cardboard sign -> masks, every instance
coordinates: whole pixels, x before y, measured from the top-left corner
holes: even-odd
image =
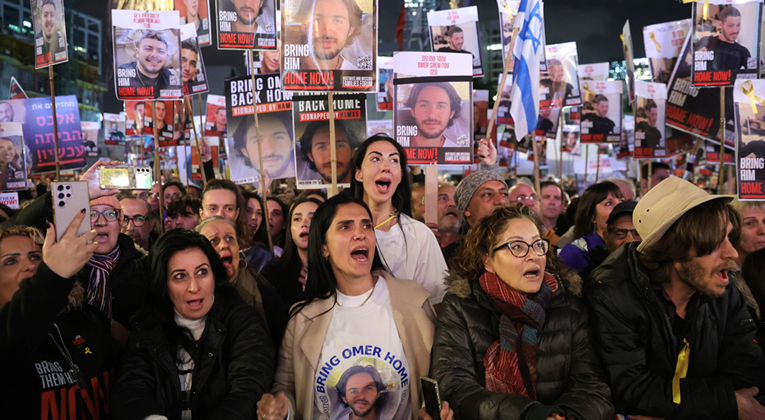
[[[478,10],[476,6],[427,12],[427,18],[430,31],[432,52],[471,54],[472,59],[473,77],[482,77],[481,54],[478,26]]]
[[[63,4],[63,0],[31,0],[32,19],[35,36],[35,68],[38,69],[69,61],[68,60],[66,21]]]

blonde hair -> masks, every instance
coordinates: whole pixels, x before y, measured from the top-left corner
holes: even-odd
[[[0,230],[0,243],[5,238],[15,236],[29,237],[36,244],[42,247],[44,242],[44,238],[41,232],[37,228],[29,226],[17,225],[19,226],[14,226],[8,229],[4,229]]]

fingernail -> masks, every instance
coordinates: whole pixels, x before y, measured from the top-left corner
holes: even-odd
[[[84,207],[81,211],[81,214],[85,214],[86,210]]]

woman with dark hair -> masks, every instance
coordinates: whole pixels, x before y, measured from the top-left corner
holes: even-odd
[[[372,212],[376,239],[376,244],[383,262],[394,277],[411,279],[423,286],[430,294],[430,301],[437,309],[445,294],[443,282],[447,268],[441,249],[432,231],[425,224],[413,219],[411,212],[411,187],[407,172],[407,161],[405,152],[395,140],[383,135],[376,135],[366,140],[358,149],[354,157],[355,174],[351,181],[351,194],[356,198],[365,202]]]
[[[285,242],[287,224],[285,221],[285,216],[288,212],[288,207],[281,199],[271,196],[267,198],[268,222],[274,250],[274,255],[277,257],[281,257],[286,241]]]
[[[582,271],[593,263],[589,255],[589,251],[599,246],[607,249],[604,238],[607,228],[607,221],[614,207],[624,200],[623,193],[617,185],[609,181],[605,181],[589,186],[578,200],[573,237],[577,239],[563,247],[560,253],[560,258],[567,267],[578,272]]]
[[[282,256],[271,263],[264,269],[262,274],[269,282],[275,286],[283,301],[290,305],[302,294],[306,284],[308,265],[308,239],[311,222],[316,210],[323,202],[313,198],[297,199],[292,205],[287,220],[289,227],[286,231],[286,244]]]
[[[115,419],[145,419],[151,416],[163,416],[168,419],[210,418],[254,419],[255,403],[268,389],[273,376],[274,364],[274,348],[263,321],[256,310],[245,304],[229,283],[226,268],[208,240],[200,234],[182,228],[165,233],[155,244],[151,254],[151,280],[147,307],[136,323],[121,364],[120,374],[112,393],[111,413]]]
[[[519,205],[497,207],[470,230],[458,254],[453,258],[448,282],[448,291],[438,318],[431,364],[431,377],[438,381],[442,399],[448,401],[460,418],[476,420],[489,419],[555,420],[579,419],[604,420],[613,418],[614,408],[610,401],[610,391],[590,340],[589,316],[585,305],[581,300],[581,279],[563,267],[546,239],[542,238],[544,227],[530,207]]]
[[[110,333],[109,320],[95,307],[86,303],[86,290],[76,275],[87,263],[98,246],[94,239],[96,232],[91,230],[78,238],[77,229],[86,216],[84,212],[77,215],[62,238],[57,241],[55,227],[49,227],[45,240],[35,227],[17,226],[0,231],[0,370],[0,418],[9,419],[58,418],[58,414],[85,410],[86,403],[91,403],[91,418],[108,418],[109,384],[114,382],[113,370],[118,358],[118,349]]]
[[[308,244],[308,281],[306,285],[305,300],[292,308],[286,334],[282,344],[272,394],[265,395],[258,403],[258,418],[264,420],[283,420],[289,412],[296,419],[364,417],[386,419],[415,419],[423,413],[418,379],[428,373],[435,315],[428,298],[428,292],[412,281],[396,279],[383,270],[376,248],[371,212],[363,202],[341,193],[318,207],[311,224]],[[367,374],[359,378],[361,383],[351,388],[377,388],[361,400],[346,393],[338,396],[338,380],[355,366],[373,366],[381,376],[380,381]],[[442,412],[442,419],[452,418],[447,407]],[[384,391],[379,391],[378,382],[383,382]]]
[[[262,207],[262,201],[260,195],[255,192],[245,191],[241,191],[246,201],[246,212],[247,220],[251,233],[253,233],[253,244],[267,249],[269,243],[265,226],[262,222],[264,219],[264,213]]]

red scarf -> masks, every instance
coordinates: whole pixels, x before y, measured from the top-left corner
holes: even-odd
[[[544,324],[546,315],[545,308],[550,299],[562,291],[556,278],[549,272],[545,272],[540,291],[527,297],[514,290],[493,273],[486,272],[479,279],[480,286],[489,296],[494,306],[502,312],[500,323],[500,338],[489,347],[484,358],[484,365],[486,369],[486,388],[490,391],[525,396],[532,399],[536,399],[535,385],[536,381],[536,352],[539,340],[538,331]]]

